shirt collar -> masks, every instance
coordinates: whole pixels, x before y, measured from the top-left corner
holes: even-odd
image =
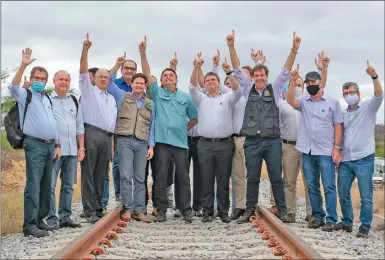
[[[110,96],[107,90],[106,91],[102,91],[101,89],[96,86],[95,85],[95,90],[99,92],[99,94],[102,94],[100,95],[105,94],[106,96]]]
[[[218,92],[216,96],[212,96],[208,91],[206,95],[209,97],[210,97],[214,98],[219,96],[223,94],[221,92],[219,89]]]
[[[52,97],[55,98],[60,98],[54,89],[51,94]],[[66,98],[70,96],[68,92],[67,91],[65,98],[66,96]]]
[[[132,87],[125,82],[123,77],[119,77],[121,78],[116,79],[116,83],[121,84],[119,85],[124,85],[128,87]]]

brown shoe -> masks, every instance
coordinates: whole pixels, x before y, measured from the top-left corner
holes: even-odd
[[[140,214],[135,214],[133,215],[133,219],[138,220],[136,221],[141,221],[145,223],[151,223],[152,221],[145,215],[143,214],[145,213],[138,213]]]
[[[152,215],[156,217],[158,216],[157,208],[154,208],[152,212]]]
[[[270,211],[276,216],[278,216],[278,210],[276,206],[271,206],[273,207],[269,208],[269,212]]]
[[[287,219],[288,223],[295,223],[296,222],[296,218],[295,214],[289,213],[287,215]]]
[[[311,215],[307,215],[305,218],[305,221],[309,223],[311,223],[313,219]]]
[[[122,214],[121,215],[121,219],[126,222],[130,222],[132,219],[131,212],[127,212],[129,211],[125,212]]]

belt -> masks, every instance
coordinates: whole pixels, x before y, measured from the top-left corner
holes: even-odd
[[[92,129],[101,133],[110,137],[114,134],[112,133],[107,131],[92,125],[88,124],[89,123],[84,123],[84,127],[87,128]]]
[[[259,135],[261,134],[257,134],[253,136],[247,136],[247,138],[264,139],[277,139],[278,137],[263,136]]]
[[[26,136],[26,138],[33,140],[35,140],[43,143],[50,144],[54,142],[54,139],[51,139],[47,140],[34,137],[30,136]]]
[[[213,142],[223,142],[221,141],[231,140],[231,137],[219,138],[210,138],[200,137],[201,141],[202,140]]]
[[[232,137],[244,137],[242,135],[235,133],[234,134],[233,132]]]
[[[134,135],[117,135],[115,136],[120,137],[131,138],[137,140],[141,140],[139,139]]]
[[[282,138],[282,143],[296,145],[296,141],[290,141],[283,139]]]
[[[188,140],[195,141],[199,140],[201,138],[198,136],[196,137],[188,136]]]

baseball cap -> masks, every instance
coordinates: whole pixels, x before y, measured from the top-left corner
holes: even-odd
[[[315,71],[310,71],[312,72],[308,72],[305,77],[305,82],[304,80],[305,84],[308,80],[314,81],[319,80],[321,80],[321,77],[319,73]]]

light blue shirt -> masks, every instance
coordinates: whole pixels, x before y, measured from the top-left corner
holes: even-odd
[[[315,101],[309,96],[302,96],[298,98],[299,103],[299,107],[298,109],[301,113],[299,126],[297,130],[297,136],[296,149],[303,153],[308,154],[311,150],[311,155],[318,155],[331,156],[334,145],[335,136],[334,131],[334,125],[342,123],[343,119],[339,102],[335,99],[322,97],[319,101]]]
[[[188,124],[189,120],[197,119],[198,116],[197,109],[190,96],[186,93],[178,89],[172,94],[167,88],[160,88],[154,81],[149,88],[150,95],[154,101],[157,119],[155,123],[155,143],[163,143],[182,148],[188,149],[187,138]]]
[[[20,123],[21,128],[22,128],[25,135],[45,140],[58,139],[58,135],[56,122],[54,118],[52,108],[49,100],[44,94],[37,92],[31,88],[28,89],[32,92],[32,98],[28,108],[27,112],[23,129],[23,119],[25,106],[26,102],[27,92],[25,88],[20,88],[20,84],[15,86],[10,83],[9,88],[11,94],[16,100],[18,104]]]
[[[79,103],[78,112],[74,102],[69,93],[68,92],[64,98],[59,97],[54,90],[51,94],[51,98],[53,107],[54,117],[56,121],[58,131],[59,141],[61,147],[61,151],[63,156],[77,156],[77,135],[81,135],[84,134],[84,125],[81,107]]]
[[[119,88],[114,82],[111,77],[110,83],[107,90],[115,99],[117,104],[118,110],[120,110],[122,104],[125,96],[126,95],[126,91]],[[152,117],[150,123],[150,132],[149,137],[148,144],[151,148],[155,146],[155,107],[152,101],[151,100],[152,106]],[[135,100],[139,110],[144,103],[145,99],[145,94],[144,94],[141,99],[137,99],[134,94],[132,96]]]
[[[384,95],[383,93],[377,97],[374,96],[367,100],[360,100],[357,107],[353,111],[348,108],[344,109],[342,113],[343,115],[343,122],[344,132],[342,146],[342,161],[353,161],[361,159],[371,154],[375,153],[375,138],[374,138],[376,119],[376,114],[383,101]]]
[[[106,91],[101,91],[98,87],[91,85],[90,78],[88,72],[87,73],[79,75],[79,87],[81,91],[81,104],[83,113],[84,123],[89,124],[114,134],[116,120],[117,116],[117,108],[115,98]]]

